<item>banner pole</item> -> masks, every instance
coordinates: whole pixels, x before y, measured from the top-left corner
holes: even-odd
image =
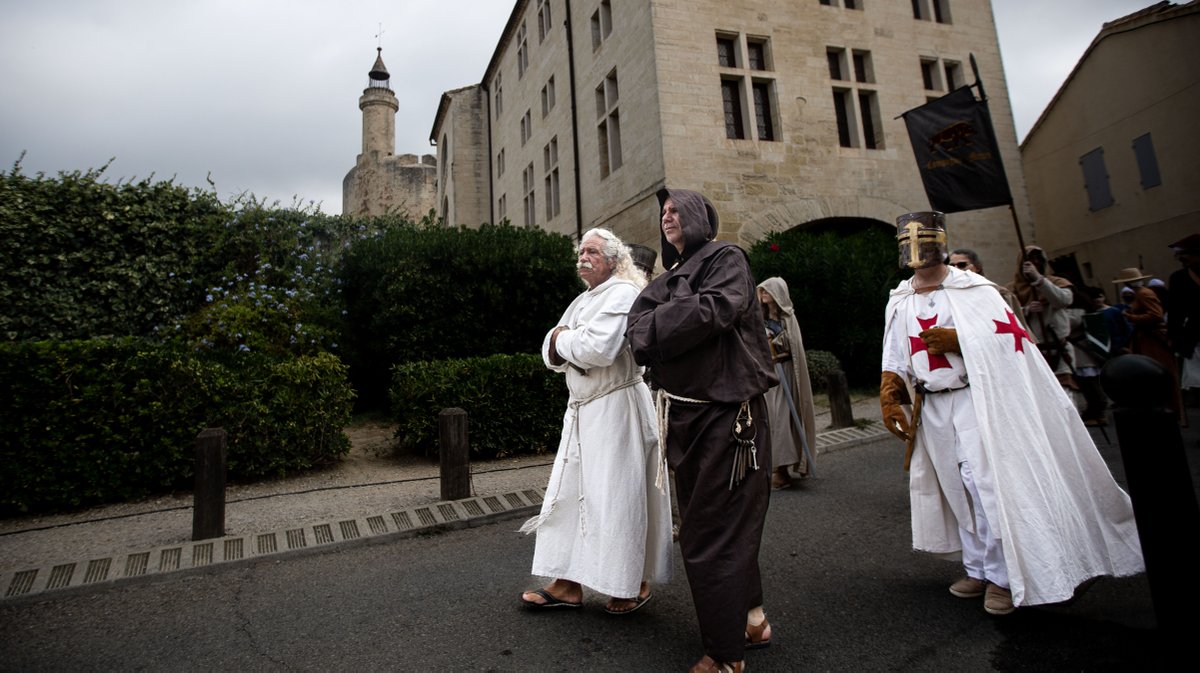
[[[1021,250],[1022,259],[1024,259],[1026,249],[1014,204],[1010,203],[1009,206],[1018,241],[1020,252]]]

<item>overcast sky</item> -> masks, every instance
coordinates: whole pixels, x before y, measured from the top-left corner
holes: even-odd
[[[96,168],[115,157],[106,174],[110,181],[153,176],[188,186],[205,186],[210,175],[222,200],[245,191],[289,206],[295,197],[320,202],[325,213],[341,213],[341,182],[361,148],[361,115],[356,102],[367,82],[381,24],[383,53],[400,105],[396,123],[397,153],[436,154],[427,140],[441,92],[479,82],[514,2],[505,0],[0,0],[0,169],[8,171],[24,149],[23,173]],[[1023,138],[1104,23],[1152,4],[1152,0],[992,0],[1019,139]]]

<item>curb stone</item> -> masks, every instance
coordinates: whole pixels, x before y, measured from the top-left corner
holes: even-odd
[[[356,544],[372,544],[429,533],[478,526],[537,513],[545,494],[545,489],[537,488],[418,506],[382,515],[329,521],[288,529],[195,541],[109,557],[78,560],[0,574],[1,601],[14,600],[51,592],[56,594],[158,577],[168,574],[203,571],[211,568],[255,561],[259,559],[323,551],[333,546]]]
[[[379,515],[333,520],[297,527],[162,546],[147,551],[124,553],[107,557],[79,559],[13,571],[0,571],[0,601],[16,601],[45,594],[63,595],[128,582],[151,580],[169,575],[205,572],[218,567],[229,567],[262,559],[321,552],[335,546],[380,543],[418,535],[484,525],[536,514],[545,496],[545,488],[536,488],[421,505]],[[867,426],[830,430],[817,434],[817,454],[846,449],[872,441],[888,433],[881,425],[873,423]]]

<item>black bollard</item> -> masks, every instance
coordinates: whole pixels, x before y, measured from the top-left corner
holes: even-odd
[[[1176,414],[1166,407],[1175,381],[1169,372],[1155,360],[1141,355],[1123,355],[1108,361],[1102,372],[1101,380],[1105,393],[1115,402],[1114,419],[1158,625],[1165,632],[1179,634],[1185,624],[1193,624],[1191,592],[1180,590],[1180,579],[1190,577],[1194,567],[1191,545],[1200,531],[1200,514]]]
[[[439,446],[441,489],[441,500],[457,500],[470,497],[470,471],[467,412],[459,408],[447,408],[439,412]]]
[[[223,428],[207,428],[198,434],[195,445],[195,475],[192,541],[215,538],[224,536],[225,520],[226,433]]]

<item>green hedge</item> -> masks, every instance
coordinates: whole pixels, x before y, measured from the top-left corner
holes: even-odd
[[[826,231],[821,233],[796,229],[771,234],[753,245],[749,253],[752,271],[759,280],[778,275],[786,280],[806,348],[829,351],[836,356],[852,385],[872,385],[878,382],[884,323],[884,311],[890,290],[911,273],[898,269],[895,236],[881,228],[861,228],[856,231]]]
[[[346,314],[342,354],[351,367],[351,377],[365,407],[387,408],[388,372],[398,363],[484,356],[499,353],[526,353],[537,350],[543,336],[583,287],[575,269],[573,245],[566,237],[534,229],[484,225],[477,229],[414,226],[391,229],[378,237],[353,243],[342,258],[340,269]]]
[[[341,362],[327,354],[277,360],[258,353],[217,354],[203,353],[132,338],[0,344],[0,378],[6,382],[0,395],[0,465],[0,514],[68,509],[93,504],[126,500],[192,486],[195,436],[206,427],[224,427],[228,434],[228,475],[234,481],[284,474],[331,462],[348,452],[349,442],[340,429],[348,422],[352,397]]]
[[[0,174],[0,321],[0,340],[83,339],[106,335],[149,335],[162,325],[173,324],[194,308],[204,295],[203,284],[216,270],[209,252],[218,242],[229,213],[213,193],[188,189],[170,182],[141,181],[112,184],[100,182],[104,169],[65,173],[54,177],[21,175],[19,161],[9,173]]]
[[[489,459],[521,454],[537,454],[557,450],[568,396],[564,375],[548,370],[538,355],[519,354],[408,363],[395,367],[391,390],[392,412],[398,425],[397,434],[404,450],[434,456],[438,455],[438,414],[445,408],[462,408],[468,413],[468,432],[472,459]]]

